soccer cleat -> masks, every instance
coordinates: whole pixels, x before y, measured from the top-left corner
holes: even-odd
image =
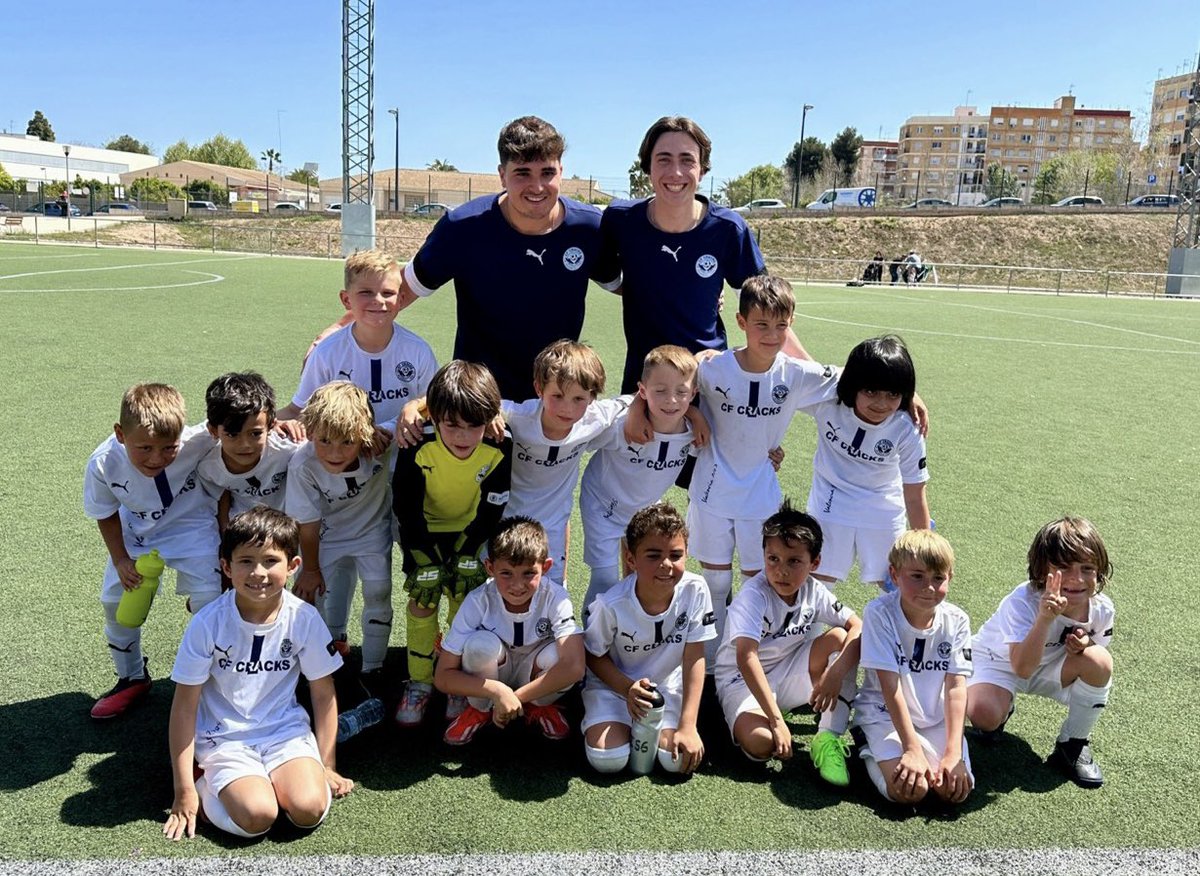
[[[450,694],[447,698],[445,710],[445,717],[448,721],[452,721],[459,717],[465,710],[468,705],[467,698],[463,696]]]
[[[1015,712],[1015,697],[1011,704],[1007,714],[1001,723],[995,728],[991,730],[982,730],[972,727],[971,732],[972,737],[985,744],[994,744],[999,742],[1003,734],[1006,725],[1013,716]]]
[[[395,716],[396,723],[402,727],[415,727],[420,725],[424,716],[432,690],[431,684],[409,680],[398,706]]]
[[[823,780],[835,786],[844,787],[849,785],[849,777],[846,760],[849,753],[849,746],[841,737],[827,730],[817,732],[810,745],[810,753],[812,761]]]
[[[115,686],[96,701],[89,713],[93,719],[108,719],[121,715],[149,692],[152,683],[147,666],[147,662],[144,658],[142,678],[120,678]]]
[[[1103,783],[1103,777],[1099,767],[1094,760],[1090,748],[1089,740],[1072,738],[1064,741],[1057,741],[1048,761],[1082,788],[1099,788]]]
[[[452,721],[444,732],[443,739],[447,744],[457,746],[464,745],[470,742],[474,736],[482,727],[491,722],[492,714],[490,710],[486,711],[480,710],[468,704],[458,716]]]
[[[524,706],[525,719],[527,724],[536,725],[545,738],[557,741],[565,738],[569,735],[570,729],[561,709],[557,704],[539,705],[529,703]]]

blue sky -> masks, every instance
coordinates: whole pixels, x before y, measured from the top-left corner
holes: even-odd
[[[1057,2],[1013,0],[1005,4],[733,0],[668,3],[569,0],[524,6],[510,0],[415,2],[376,0],[375,59],[376,168],[392,167],[395,129],[387,107],[400,108],[400,165],[416,168],[443,157],[463,170],[492,171],[498,128],[515,116],[534,113],[552,121],[567,138],[566,171],[618,188],[647,126],[664,113],[692,115],[713,138],[715,184],[761,163],[779,163],[799,134],[801,104],[810,103],[806,132],[827,141],[849,124],[868,138],[893,138],[907,115],[949,113],[968,98],[984,112],[993,104],[1048,105],[1071,88],[1083,106],[1131,109],[1137,123],[1146,117],[1154,79],[1192,69],[1200,43],[1200,0]],[[278,147],[288,168],[318,161],[322,178],[340,174],[341,0],[173,0],[168,2],[61,0],[5,3],[4,85],[0,92],[0,128],[22,131],[36,108],[48,115],[60,142],[99,144],[127,132],[161,150],[182,137],[195,144],[220,131],[245,141],[255,155]]]

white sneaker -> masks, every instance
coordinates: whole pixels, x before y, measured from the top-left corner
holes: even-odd
[[[448,695],[445,710],[445,717],[448,721],[452,721],[457,718],[464,712],[468,704],[467,698],[460,695]]]
[[[416,727],[422,722],[432,690],[431,684],[413,681],[409,681],[396,711],[395,718],[396,723],[403,727]]]

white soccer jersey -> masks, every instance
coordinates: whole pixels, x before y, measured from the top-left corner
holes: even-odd
[[[315,608],[284,590],[283,602],[274,621],[259,625],[243,620],[236,606],[236,591],[227,591],[196,614],[185,630],[170,678],[177,683],[202,686],[197,715],[196,750],[215,747],[222,741],[264,742],[288,739],[310,731],[308,715],[296,700],[296,687],[301,674],[310,681],[329,676],[343,664],[328,629]]]
[[[1034,624],[1044,591],[1035,590],[1027,580],[1021,584],[1003,599],[996,611],[979,629],[973,640],[975,651],[989,654],[1006,662],[1010,659],[1010,645],[1022,642]],[[1112,640],[1115,612],[1112,600],[1100,592],[1089,599],[1089,616],[1085,623],[1059,615],[1048,628],[1039,666],[1043,666],[1058,658],[1064,648],[1066,639],[1075,628],[1083,628],[1094,643],[1107,648]]]
[[[729,606],[723,638],[716,657],[715,675],[718,686],[723,686],[740,674],[736,658],[736,639],[748,638],[759,642],[758,657],[765,673],[788,658],[790,654],[823,633],[826,627],[843,627],[855,613],[840,602],[828,588],[810,576],[798,592],[794,604],[788,605],[770,586],[763,571],[745,582]]]
[[[316,457],[314,446],[310,443],[296,451],[289,467],[285,506],[286,513],[302,523],[321,521],[320,546],[322,564],[339,557],[387,553],[391,542],[391,509],[389,471],[396,446],[392,444],[382,457],[370,457],[360,453],[357,469],[336,474],[329,473]]]
[[[406,402],[425,395],[428,385],[437,369],[437,363],[431,348],[421,337],[397,324],[393,326],[393,337],[386,349],[376,354],[365,352],[353,337],[352,325],[343,327],[326,338],[311,352],[302,372],[299,385],[292,401],[302,409],[314,391],[327,382],[339,380],[349,381],[366,391],[373,406],[376,424],[396,420]]]
[[[595,599],[590,607],[585,636],[585,646],[588,652],[596,656],[607,654],[622,673],[635,680],[645,677],[657,683],[662,690],[681,696],[683,687],[682,663],[685,645],[692,642],[703,642],[716,637],[715,620],[708,588],[702,577],[686,571],[675,589],[671,603],[662,614],[652,616],[645,612],[635,594],[636,574],[632,574]],[[586,684],[602,688],[604,683],[588,670]]]
[[[510,611],[492,579],[467,595],[442,643],[444,651],[460,656],[469,635],[475,631],[488,630],[501,639],[508,653],[508,660],[517,662],[549,641],[555,641],[580,633],[570,598],[563,586],[543,576],[527,610],[519,613]]]
[[[795,410],[836,396],[837,374],[835,368],[778,354],[770,369],[762,373],[745,372],[738,363],[734,351],[726,351],[701,363],[697,376],[701,410],[711,426],[712,440],[700,449],[689,492],[689,500],[726,519],[764,519],[779,509],[782,495],[778,480],[766,453],[781,444]]]
[[[200,462],[197,469],[202,485],[209,494],[218,499],[224,491],[229,491],[232,499],[230,518],[246,511],[261,503],[281,512],[284,508],[288,466],[294,454],[306,442],[297,442],[271,431],[258,464],[251,471],[240,474],[231,473],[225,464],[219,443]]]
[[[885,706],[876,670],[896,671],[914,728],[933,727],[945,720],[944,695],[946,674],[972,675],[971,636],[969,618],[961,609],[947,602],[937,605],[933,622],[927,630],[917,630],[909,624],[902,610],[899,590],[876,597],[864,608],[861,665],[866,671],[863,684],[855,700],[856,723],[891,723],[891,718]]]
[[[613,426],[619,415],[628,408],[629,396],[614,399],[598,400],[589,404],[582,418],[574,424],[566,438],[557,440],[546,437],[541,424],[542,405],[538,398],[518,403],[502,402],[502,413],[513,436],[511,494],[505,512],[506,516],[526,515],[541,522],[548,531],[565,528],[570,516],[574,490],[584,452]]]
[[[622,414],[600,444],[591,445],[595,452],[584,470],[581,482],[580,505],[586,528],[590,518],[611,520],[623,530],[636,511],[659,500],[674,483],[692,448],[692,435],[690,424],[684,419],[685,431],[678,433],[656,433],[650,442],[643,444],[630,444],[625,440],[624,433],[627,414]]]
[[[130,462],[124,446],[112,435],[96,449],[89,459],[85,470],[83,500],[85,513],[93,519],[102,520],[119,511],[126,550],[134,557],[156,548],[166,559],[210,555],[215,558],[218,538],[215,500],[200,489],[196,473],[197,464],[216,443],[203,424],[184,428],[180,438],[180,449],[174,461],[154,477],[143,476]]]
[[[817,446],[813,461],[812,487],[808,499],[808,511],[821,519],[858,527],[888,529],[896,519],[904,519],[906,512],[902,485],[928,482],[925,442],[908,412],[898,410],[880,424],[872,425],[860,419],[853,410],[835,398],[804,410],[815,418],[817,429]]]

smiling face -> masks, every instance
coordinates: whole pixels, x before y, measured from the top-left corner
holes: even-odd
[[[782,349],[792,322],[792,315],[767,311],[753,305],[746,315],[738,313],[737,324],[746,333],[746,349],[756,363],[771,362]]]
[[[325,470],[332,474],[339,474],[356,467],[362,445],[358,441],[336,437],[326,434],[316,435],[312,440],[315,455]]]
[[[180,435],[156,435],[145,427],[139,425],[125,430],[117,423],[113,429],[118,442],[124,446],[130,462],[138,472],[147,477],[153,478],[166,469],[176,458],[180,449]]]
[[[796,541],[789,545],[783,538],[771,537],[765,540],[764,549],[764,570],[768,582],[777,595],[789,605],[794,604],[798,592],[810,575],[819,566],[819,557],[812,557],[808,544]]]
[[[1092,559],[1085,558],[1080,561],[1072,562],[1061,567],[1050,566],[1051,571],[1061,571],[1060,595],[1067,599],[1068,612],[1082,608],[1086,619],[1087,606],[1091,597],[1096,593],[1098,578],[1098,567]]]
[[[568,435],[571,429],[584,415],[588,407],[594,399],[594,395],[573,381],[563,386],[556,380],[550,380],[544,387],[535,383],[535,389],[542,403],[541,425],[547,438],[560,440]]]
[[[341,291],[340,296],[343,305],[352,315],[356,323],[372,328],[380,328],[391,324],[399,310],[401,277],[398,271],[361,271],[355,276],[347,288]]]
[[[243,613],[252,612],[257,615],[277,605],[289,577],[300,565],[300,557],[287,558],[286,552],[269,541],[263,544],[245,543],[233,548],[230,559],[221,558],[222,569],[232,582],[238,607]]]
[[[267,444],[271,426],[269,414],[265,411],[261,411],[257,414],[246,418],[238,431],[227,430],[224,425],[209,426],[210,433],[220,442],[223,462],[230,473],[239,474],[251,471],[260,461]]]
[[[694,199],[703,174],[700,145],[689,135],[679,131],[672,131],[660,135],[652,147],[649,174],[655,197],[666,206],[690,205]]]
[[[504,557],[493,561],[489,558],[484,561],[485,565],[509,611],[519,613],[527,610],[540,584],[542,576],[548,572],[552,564],[551,560],[547,559],[542,563],[515,563]]]
[[[560,212],[559,197],[562,174],[562,165],[559,159],[525,161],[509,161],[499,167],[500,180],[505,192],[501,204],[506,218],[517,231],[529,234],[538,234],[550,230]]]
[[[671,535],[652,533],[643,537],[632,552],[627,552],[627,564],[636,574],[638,587],[650,587],[655,594],[673,590],[685,572],[687,549],[686,539],[682,533]]]
[[[924,628],[931,623],[936,607],[947,597],[949,584],[952,578],[952,571],[938,571],[928,567],[918,561],[909,559],[899,567],[889,566],[890,574],[900,593],[900,602],[905,615],[915,627]]]
[[[902,395],[898,392],[883,390],[873,390],[863,389],[856,394],[855,403],[855,412],[859,419],[872,425],[879,425],[899,409],[902,401]]]
[[[670,364],[659,364],[650,369],[638,384],[638,394],[645,400],[653,428],[658,432],[668,432],[679,427],[680,422],[689,409],[695,390],[693,379],[685,376]]]

